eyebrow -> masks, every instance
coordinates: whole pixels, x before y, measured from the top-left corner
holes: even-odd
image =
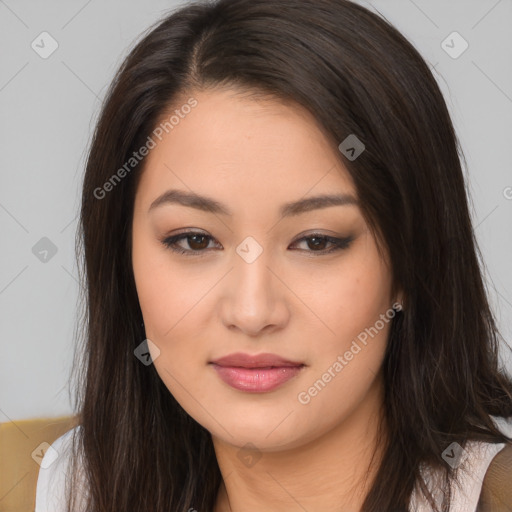
[[[207,212],[221,215],[232,216],[232,212],[226,206],[211,198],[194,193],[177,190],[168,190],[153,201],[149,208],[148,212],[167,204],[177,204]],[[358,201],[355,197],[349,194],[338,194],[332,195],[324,194],[322,195],[302,199],[295,201],[286,203],[282,205],[279,212],[281,217],[286,217],[295,216],[310,211],[334,206],[357,205]]]

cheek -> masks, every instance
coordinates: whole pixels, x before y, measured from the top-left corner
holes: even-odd
[[[350,345],[353,339],[373,325],[379,320],[381,314],[385,314],[391,307],[390,289],[391,283],[388,270],[371,247],[367,253],[355,252],[337,271],[332,273],[330,279],[322,287],[316,289],[316,295],[310,294],[314,304],[312,308],[323,322],[329,329],[325,329],[326,353],[332,354],[333,350],[341,351]]]
[[[205,334],[212,306],[211,297],[207,292],[212,288],[218,278],[215,274],[206,279],[202,276],[199,280],[197,271],[178,267],[172,263],[167,249],[158,247],[154,240],[144,239],[145,235],[141,234],[140,239],[134,237],[133,266],[137,292],[145,326],[145,336],[158,347],[159,353],[153,360],[154,367],[167,388],[181,405],[195,417],[201,417],[201,410],[194,408],[207,399],[209,387],[204,383],[208,348],[205,344]]]
[[[197,357],[203,352],[196,344],[197,334],[204,331],[195,323],[191,323],[197,311],[198,304],[205,288],[196,289],[189,279],[170,265],[168,254],[156,246],[154,240],[143,240],[143,234],[139,240],[134,236],[133,255],[132,261],[138,297],[144,321],[146,337],[158,347],[159,352],[158,357],[152,357],[155,369],[168,389],[187,410],[192,410],[195,405],[190,403],[190,391],[196,398],[201,396],[203,391],[199,384],[199,368]],[[191,386],[190,383],[197,381],[198,386]],[[181,384],[186,382],[187,393]]]
[[[356,258],[345,271],[339,272],[335,280],[331,280],[328,290],[317,302],[315,306],[320,313],[319,315],[330,330],[325,329],[326,334],[321,338],[322,350],[315,353],[314,362],[310,373],[300,389],[301,395],[296,397],[303,413],[303,420],[313,432],[325,429],[327,425],[333,426],[343,417],[347,417],[364,399],[370,391],[381,368],[387,344],[389,332],[393,316],[389,295],[390,287],[390,277],[386,267],[376,258]],[[324,418],[319,423],[318,418]]]
[[[169,255],[156,239],[151,237],[145,232],[134,232],[132,263],[137,293],[145,324],[147,337],[157,342],[172,334],[175,326],[191,307],[189,303],[194,301],[194,294],[190,291],[192,287],[187,287],[185,282],[169,263]]]
[[[137,293],[146,329],[149,338],[149,330],[157,332],[164,328],[165,318],[164,312],[172,310],[174,305],[171,304],[173,295],[165,292],[174,284],[163,275],[164,269],[161,264],[156,250],[151,248],[150,244],[138,243],[134,240],[133,257],[133,269]]]

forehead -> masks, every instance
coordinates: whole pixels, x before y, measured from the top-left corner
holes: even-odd
[[[305,109],[294,103],[286,103],[270,98],[252,98],[232,90],[211,90],[190,95],[197,101],[196,106],[180,116],[178,123],[168,127],[159,138],[154,138],[156,145],[145,158],[143,173],[138,186],[137,201],[148,204],[166,189],[173,188],[215,197],[227,204],[254,205],[275,201],[280,203],[305,196],[338,192],[357,196],[352,180],[343,165],[338,150],[330,144],[313,116]],[[186,100],[173,104],[172,112],[162,115],[163,124]]]

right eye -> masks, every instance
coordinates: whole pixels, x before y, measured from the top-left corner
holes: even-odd
[[[181,254],[185,254],[188,256],[202,256],[208,247],[208,240],[215,240],[211,236],[198,232],[185,232],[180,234],[164,238],[162,242],[164,246],[174,252]],[[187,249],[177,244],[185,239],[190,249]]]

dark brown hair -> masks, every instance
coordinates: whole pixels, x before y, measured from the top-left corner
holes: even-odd
[[[96,193],[144,143],[164,114],[179,106],[177,100],[206,89],[226,87],[292,102],[309,109],[335,149],[351,133],[364,143],[365,151],[353,162],[338,152],[354,183],[367,221],[390,255],[395,288],[404,290],[404,311],[393,318],[383,369],[385,384],[385,422],[389,436],[380,468],[364,503],[363,512],[406,511],[414,485],[422,486],[419,469],[422,462],[443,472],[446,485],[456,475],[440,456],[449,443],[473,439],[497,443],[511,440],[497,430],[489,415],[512,416],[512,383],[497,361],[499,337],[482,278],[483,264],[471,225],[466,187],[459,157],[463,157],[443,96],[428,66],[412,45],[386,19],[348,0],[221,0],[191,3],[173,11],[147,31],[122,63],[107,93],[92,140],[86,165],[77,248],[81,269],[83,317],[78,333],[76,407],[79,425],[74,438],[74,463],[81,452],[89,512],[161,512],[212,511],[221,479],[210,434],[180,407],[151,365],[142,364],[133,352],[145,338],[131,263],[131,226],[137,182],[144,167],[144,160],[100,199]],[[442,510],[447,510],[449,490]]]

